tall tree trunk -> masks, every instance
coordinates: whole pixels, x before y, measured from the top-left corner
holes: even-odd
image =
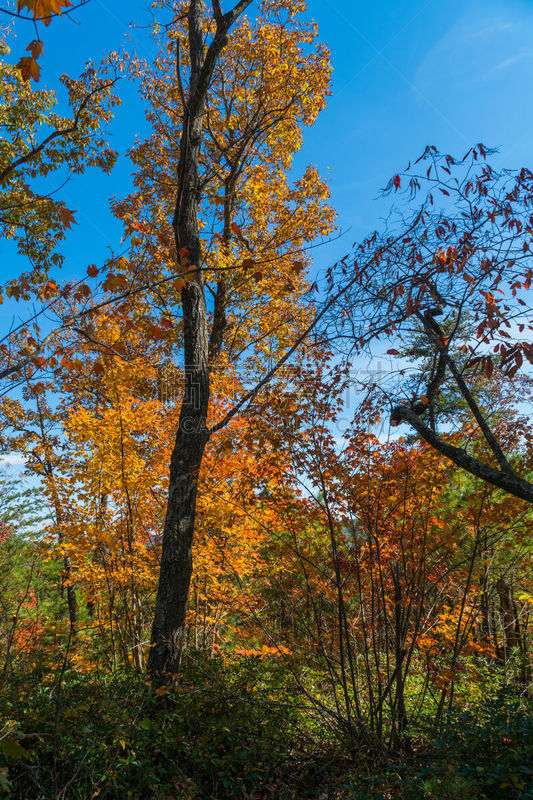
[[[210,391],[209,368],[209,334],[202,271],[202,259],[198,217],[200,198],[198,167],[202,141],[204,108],[213,72],[220,54],[227,41],[227,31],[252,0],[240,0],[232,11],[222,15],[218,0],[213,0],[213,11],[216,22],[216,31],[207,50],[204,45],[203,12],[201,0],[191,0],[188,13],[190,69],[190,85],[183,116],[183,131],[180,143],[178,169],[178,187],[173,226],[179,266],[187,263],[187,271],[194,269],[193,276],[182,292],[185,384],[177,434],[171,459],[168,504],[163,534],[161,563],[148,666],[153,680],[158,682],[168,675],[178,673],[185,636],[186,615],[192,569],[192,547],[195,523],[198,477],[208,436],[206,424]]]

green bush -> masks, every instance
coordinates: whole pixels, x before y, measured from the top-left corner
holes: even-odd
[[[510,694],[501,693],[499,697],[473,711],[455,716],[447,720],[438,739],[425,758],[412,758],[397,764],[390,764],[383,775],[374,775],[365,782],[364,788],[353,784],[345,787],[347,800],[389,800],[393,798],[404,800],[533,800],[533,702],[519,699]]]
[[[302,741],[295,726],[298,721],[297,703],[287,688],[287,677],[277,665],[253,657],[226,664],[222,660],[197,657],[187,662],[178,687],[156,699],[143,678],[133,673],[99,679],[66,672],[59,694],[57,686],[36,685],[19,676],[4,696],[0,709],[4,720],[9,720],[11,745],[0,751],[4,791],[12,800],[63,797],[67,800],[146,798],[190,800],[194,798],[293,797],[291,786],[303,756]],[[305,787],[301,787],[302,797],[307,796]]]
[[[342,747],[341,739],[334,743],[325,726],[294,691],[290,673],[274,659],[246,658],[226,662],[196,655],[187,659],[177,687],[156,698],[144,677],[132,672],[111,676],[66,671],[59,685],[40,683],[37,675],[15,675],[0,699],[0,793],[10,800],[87,800],[94,797],[103,800],[291,800],[327,798],[331,800],[533,800],[533,703],[505,693],[477,710],[448,719],[436,743],[415,746],[415,754],[387,761],[386,754]]]

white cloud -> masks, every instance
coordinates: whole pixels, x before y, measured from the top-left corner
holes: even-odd
[[[24,465],[26,462],[26,457],[20,453],[12,452],[4,455],[0,455],[0,465],[13,466]]]

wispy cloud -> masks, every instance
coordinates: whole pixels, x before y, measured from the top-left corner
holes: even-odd
[[[523,69],[525,63],[533,58],[533,49],[530,44],[533,36],[533,5],[510,3],[505,6],[498,3],[480,13],[480,6],[476,3],[466,5],[464,15],[452,25],[424,56],[417,71],[414,84],[424,91],[436,91],[439,86],[453,85],[455,89],[476,87],[516,67]]]
[[[503,71],[517,64],[533,58],[533,48],[532,50],[521,52],[507,58],[493,67],[491,71],[484,76],[488,79],[493,74]]]

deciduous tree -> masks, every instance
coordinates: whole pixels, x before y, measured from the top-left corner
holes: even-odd
[[[476,145],[460,161],[429,146],[413,166],[390,180],[388,191],[405,191],[410,202],[390,221],[387,230],[364,239],[348,262],[344,293],[339,297],[344,312],[333,320],[336,338],[348,343],[349,352],[359,352],[379,340],[392,344],[404,341],[416,332],[424,337],[431,356],[420,364],[418,393],[400,402],[402,391],[396,388],[391,398],[391,425],[407,422],[419,436],[448,459],[475,476],[529,502],[533,501],[533,486],[526,471],[521,473],[521,453],[505,453],[491,426],[490,408],[483,408],[475,392],[474,376],[481,370],[491,379],[504,382],[533,361],[533,346],[527,334],[531,329],[529,293],[532,275],[531,247],[533,238],[533,175],[529,170],[497,171],[490,165],[484,145]],[[438,429],[433,411],[438,393],[453,383],[487,445],[487,454],[482,458],[453,443],[444,428]],[[407,370],[399,369],[399,377],[414,370],[411,364]],[[392,346],[387,353],[394,357],[401,354]],[[413,198],[421,198],[413,210]],[[454,425],[453,415],[445,423]]]
[[[312,122],[323,104],[330,74],[325,49],[310,50],[316,31],[296,20],[302,4],[290,2],[264,3],[256,29],[244,20],[228,42],[229,31],[249,4],[243,1],[224,14],[216,2],[209,17],[194,0],[178,16],[168,36],[179,73],[173,84],[147,81],[144,91],[153,96],[155,136],[133,154],[142,165],[137,177],[142,190],[117,208],[136,235],[135,247],[144,247],[142,236],[163,248],[162,260],[173,259],[177,290],[181,295],[185,384],[176,439],[171,462],[168,506],[163,538],[162,557],[149,666],[154,676],[177,671],[184,637],[200,466],[210,434],[221,425],[207,427],[212,369],[226,344],[230,360],[257,342],[263,342],[263,353],[274,340],[277,347],[269,358],[284,360],[283,345],[295,342],[289,296],[301,283],[301,248],[320,231],[331,230],[331,213],[324,204],[328,192],[311,168],[293,190],[288,187],[284,174],[301,142],[299,125]],[[204,238],[208,202],[214,207],[213,217],[222,227],[210,244]],[[174,163],[178,182],[171,176],[169,184],[177,189],[173,197],[163,176]],[[175,248],[170,250],[168,220],[171,212]],[[296,315],[300,332],[308,313],[300,310]],[[212,312],[206,301],[206,288],[214,293]],[[154,167],[164,167],[160,180]],[[279,321],[284,321],[287,330],[279,329]],[[249,304],[256,297],[263,304]],[[230,411],[224,423],[236,412]]]

